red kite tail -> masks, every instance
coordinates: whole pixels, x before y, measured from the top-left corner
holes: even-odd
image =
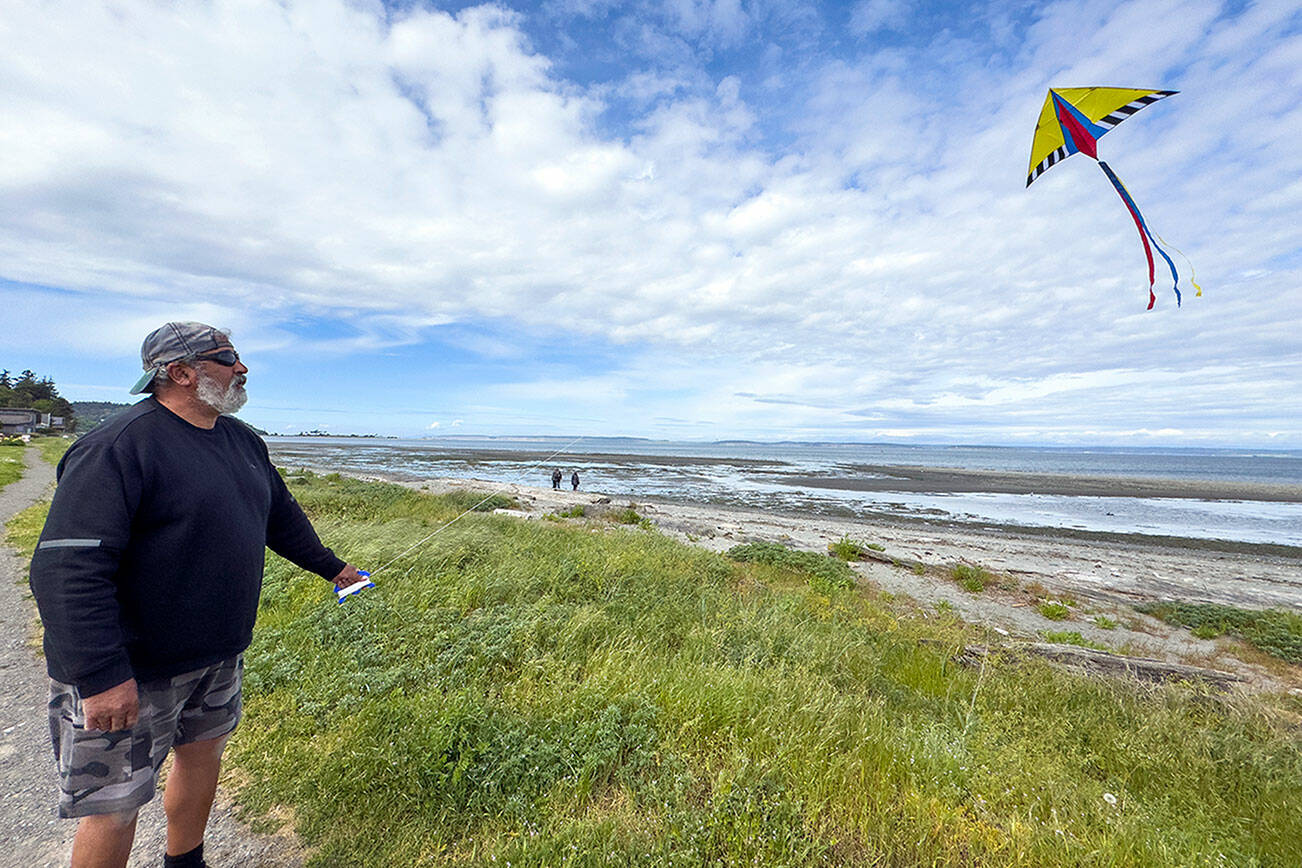
[[[1144,221],[1133,201],[1119,179],[1105,162],[1101,160],[1097,162],[1122,199],[1136,226],[1147,258],[1150,297],[1147,309],[1153,309],[1156,298],[1153,289],[1155,282],[1154,260]]]

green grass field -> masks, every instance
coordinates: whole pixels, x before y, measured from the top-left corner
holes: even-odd
[[[25,468],[24,453],[29,446],[14,438],[0,442],[0,489],[21,478]],[[33,437],[30,445],[38,449],[43,459],[56,465],[72,441],[59,437]]]
[[[26,447],[24,443],[0,443],[0,489],[17,480],[23,475],[25,465],[23,457]]]
[[[467,865],[1296,866],[1302,850],[1302,706],[1295,697],[1226,697],[1196,685],[1154,687],[1074,676],[1042,662],[995,657],[980,671],[954,664],[950,653],[977,635],[955,619],[908,616],[798,557],[743,549],[744,563],[676,543],[646,528],[585,520],[546,522],[472,513],[376,576],[378,587],[339,607],[326,583],[270,556],[258,629],[247,659],[246,717],[230,748],[233,784],[250,817],[292,817],[317,866]],[[360,566],[378,566],[465,508],[460,500],[426,496],[390,485],[309,476],[293,486],[327,542]]]

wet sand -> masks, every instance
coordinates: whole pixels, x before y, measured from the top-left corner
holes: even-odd
[[[852,469],[856,475],[847,477],[809,475],[792,477],[783,483],[793,486],[869,492],[886,491],[933,493],[976,493],[1041,494],[1075,496],[1302,502],[1302,486],[1266,483],[1072,475],[888,465],[855,465]]]

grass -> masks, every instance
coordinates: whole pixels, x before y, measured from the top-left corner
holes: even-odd
[[[242,803],[253,817],[292,815],[316,866],[463,865],[1116,866],[1293,865],[1302,849],[1302,752],[1281,700],[1218,697],[1187,684],[1148,687],[1072,674],[1041,661],[990,660],[979,672],[954,664],[951,653],[976,637],[960,620],[899,617],[872,594],[830,579],[848,566],[836,559],[770,545],[738,546],[727,558],[624,527],[560,524],[469,514],[376,577],[378,588],[347,607],[336,606],[324,583],[269,555],[259,626],[247,657],[245,720],[229,748]],[[377,565],[462,510],[449,500],[383,484],[311,479],[295,488],[325,540],[355,563]]]
[[[1063,602],[1054,600],[1047,600],[1040,603],[1036,608],[1042,616],[1051,620],[1065,620],[1070,616],[1071,611],[1068,605]]]
[[[13,516],[5,525],[4,542],[18,552],[24,561],[29,561],[34,552],[49,509],[49,501],[37,503]]]
[[[633,525],[649,530],[653,526],[650,520],[639,514],[633,506],[626,507],[612,510],[606,513],[606,517],[611,521],[618,524],[629,525]]]
[[[1291,663],[1302,663],[1302,614],[1280,610],[1247,610],[1223,605],[1174,602],[1157,602],[1136,606],[1138,611],[1155,616],[1171,624],[1187,627],[1199,638],[1213,638],[1223,635],[1232,635],[1273,656]]]
[[[52,465],[56,465],[73,442],[70,438],[51,436],[33,438],[33,443],[39,450],[43,460]]]
[[[843,561],[856,561],[864,559],[869,551],[884,552],[884,546],[874,543],[866,543],[852,539],[844,534],[841,539],[828,545],[830,553]]]
[[[20,441],[0,442],[0,489],[21,478],[24,472],[25,466],[23,455],[27,446]]]
[[[951,576],[963,589],[973,593],[978,593],[984,590],[993,580],[990,574],[982,567],[959,563],[951,569]]]
[[[30,561],[49,510],[49,501],[37,503],[13,516],[5,525],[4,541],[8,545],[17,550],[24,561]],[[56,465],[72,441],[60,437],[41,437],[33,439],[32,444],[38,448],[43,460]],[[0,446],[0,462],[6,457],[6,446]],[[18,457],[21,476],[22,461],[21,451]],[[3,479],[3,464],[0,463],[0,479]]]
[[[794,550],[776,543],[761,542],[734,546],[726,552],[727,557],[741,563],[758,563],[782,569],[790,573],[806,576],[811,587],[824,591],[852,588],[855,582],[853,571],[843,561],[822,556],[813,552]]]
[[[1078,631],[1041,631],[1041,635],[1047,643],[1068,644],[1096,650],[1111,651],[1107,646],[1087,639]]]

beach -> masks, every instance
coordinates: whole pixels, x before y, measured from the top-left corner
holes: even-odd
[[[312,437],[269,437],[272,459],[283,466],[375,476],[407,482],[441,478],[470,478],[508,485],[545,484],[553,469],[581,474],[583,489],[596,489],[610,496],[799,516],[820,516],[888,522],[948,523],[956,528],[1009,527],[1036,533],[1083,538],[1143,536],[1195,540],[1222,550],[1302,554],[1302,453],[1229,450],[1145,450],[922,446],[878,444],[641,441],[629,438],[563,440],[482,438],[435,438],[420,440]]]
[[[1074,475],[890,465],[857,465],[850,468],[854,475],[847,477],[813,476],[792,476],[791,485],[856,491],[953,493],[974,492],[1013,494],[1046,494],[1076,497],[1153,498],[1287,502],[1302,503],[1302,487],[1294,484],[1241,481]]]
[[[458,490],[512,495],[519,508],[500,511],[529,521],[583,507],[587,519],[599,519],[604,512],[632,508],[659,531],[691,544],[719,552],[749,542],[776,542],[801,550],[827,552],[829,544],[845,538],[882,547],[854,565],[862,586],[893,595],[926,614],[943,610],[1007,636],[1035,641],[1049,631],[1077,631],[1086,640],[1130,654],[1230,671],[1265,689],[1302,689],[1302,676],[1292,667],[1243,658],[1234,640],[1196,638],[1187,631],[1135,612],[1132,606],[1151,601],[1187,601],[1256,609],[1277,608],[1302,612],[1302,552],[1296,548],[1134,535],[1066,533],[1007,526],[976,526],[872,516],[859,518],[752,510],[715,504],[693,504],[662,498],[630,498],[593,491],[572,491],[470,478],[396,479],[379,474],[368,478],[387,479],[434,494]],[[946,575],[955,564],[981,566],[1000,580],[979,594],[967,592]],[[1043,598],[1071,601],[1071,616],[1054,621],[1038,612],[1036,603]],[[1098,624],[1100,614],[1117,625],[1108,629]]]
[[[1263,687],[1302,687],[1296,668],[1244,653],[1236,639],[1203,639],[1134,610],[1140,604],[1172,601],[1216,604],[1244,609],[1302,611],[1302,454],[1232,450],[1136,450],[897,446],[878,444],[677,443],[611,439],[589,443],[464,438],[420,441],[373,441],[339,438],[269,438],[270,453],[277,464],[389,481],[436,493],[457,489],[516,498],[515,516],[535,520],[584,508],[585,521],[630,508],[661,532],[715,552],[753,541],[822,553],[843,538],[871,546],[854,566],[862,586],[894,597],[928,617],[948,613],[1015,639],[1035,641],[1066,632],[1098,646],[1183,664],[1211,666],[1234,672]],[[952,576],[956,565],[978,566],[995,578],[979,593],[966,592]],[[1068,617],[1053,620],[1039,611],[1046,599],[1066,601]],[[563,490],[547,486],[552,469],[562,470]],[[569,490],[570,472],[580,472],[581,490]]]

